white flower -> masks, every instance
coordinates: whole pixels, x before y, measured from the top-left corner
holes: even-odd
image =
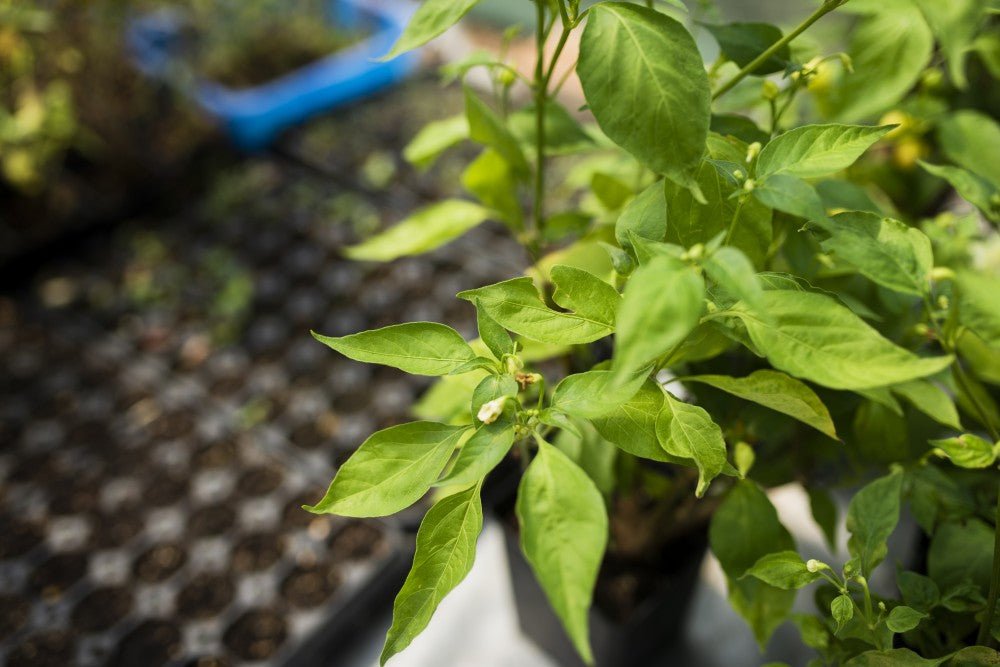
[[[490,401],[482,405],[479,410],[477,416],[478,420],[486,424],[490,424],[496,421],[502,413],[507,397],[504,396]]]

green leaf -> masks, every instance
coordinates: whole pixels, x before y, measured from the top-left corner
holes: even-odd
[[[976,34],[983,24],[985,3],[981,0],[954,0],[947,2],[936,0],[915,0],[915,4],[919,7],[930,27],[936,36],[947,59],[951,78],[958,88],[967,88],[967,78],[965,74],[965,57]]]
[[[826,219],[826,212],[818,193],[812,185],[797,177],[787,174],[782,173],[770,175],[753,190],[754,197],[766,206],[807,220],[814,221]]]
[[[634,271],[626,287],[618,313],[613,368],[621,377],[646,365],[681,342],[697,325],[703,309],[704,281],[693,269],[665,256],[657,256]]]
[[[478,384],[472,395],[470,409],[477,425],[479,422],[476,416],[482,406],[486,403],[504,396],[515,397],[520,387],[511,375],[503,375],[489,375]]]
[[[631,234],[653,241],[663,241],[667,230],[667,210],[663,182],[656,181],[636,196],[624,209],[618,219],[615,226],[615,237],[621,247],[627,249],[632,248]]]
[[[929,611],[939,604],[941,598],[940,591],[936,583],[928,577],[915,572],[899,570],[896,577],[896,582],[905,602],[908,606],[921,611]]]
[[[710,529],[710,541],[712,550],[727,575],[734,579],[739,579],[763,557],[776,551],[795,549],[795,544],[790,534],[780,522],[776,510],[764,492],[754,482],[743,480],[736,483],[720,505],[713,517]]]
[[[387,516],[410,506],[422,497],[437,479],[467,427],[446,425],[430,422],[412,422],[382,430],[370,436],[338,471],[322,500],[317,505],[304,507],[310,512],[355,517]]]
[[[720,375],[705,375],[685,377],[685,381],[700,382],[789,416],[810,426],[834,439],[838,439],[834,424],[827,408],[816,394],[804,383],[778,371],[761,369],[744,378],[736,378]]]
[[[562,104],[550,99],[545,104],[544,126],[546,151],[548,155],[566,155],[594,148],[594,141]],[[535,106],[531,104],[512,113],[508,121],[511,132],[522,143],[532,147],[537,145],[536,113]]]
[[[954,401],[950,395],[937,385],[927,380],[914,380],[906,383],[894,385],[891,391],[902,397],[922,413],[930,417],[939,423],[955,430],[963,430]]]
[[[380,657],[380,664],[384,666],[388,659],[404,650],[426,627],[440,602],[462,581],[471,569],[474,561],[477,540],[484,524],[479,485],[474,485],[466,490],[443,498],[434,504],[421,522],[416,539],[416,549],[412,567],[393,605],[393,621]]]
[[[783,37],[781,30],[775,26],[765,23],[732,23],[719,25],[702,24],[715,38],[724,54],[741,68],[746,66]],[[791,60],[790,48],[786,45],[765,61],[754,71],[754,75],[765,75],[783,71]]]
[[[358,244],[344,249],[345,256],[357,260],[387,262],[403,256],[418,255],[435,249],[457,238],[488,219],[490,214],[488,209],[472,202],[456,199],[448,199],[422,209],[386,230]]]
[[[950,365],[953,360],[950,356],[922,358],[892,343],[835,300],[822,293],[776,290],[764,292],[760,311],[751,311],[740,303],[731,309],[744,323],[755,346],[762,351],[777,369],[834,389],[863,389],[899,383],[937,373]]]
[[[1000,449],[1000,445],[996,446],[973,434],[964,434],[959,436],[940,440],[931,440],[930,444],[939,449],[941,453],[958,466],[964,468],[978,469],[992,467],[995,463]]]
[[[759,644],[764,645],[773,632],[785,619],[790,611],[795,598],[794,591],[781,590],[755,578],[740,579],[760,558],[775,551],[796,549],[792,537],[780,522],[773,506],[762,490],[748,479],[737,482],[719,506],[711,521],[709,535],[711,548],[728,578],[730,602],[751,626]]]
[[[587,271],[570,266],[556,265],[550,271],[550,278],[556,288],[553,297],[554,302],[564,308],[604,324],[610,328],[614,327],[616,314],[622,299],[614,287]]]
[[[415,322],[390,326],[340,337],[328,337],[312,332],[315,339],[347,357],[357,361],[380,364],[394,367],[411,374],[437,376],[450,374],[476,358],[476,354],[457,331],[443,324],[424,322]]]
[[[510,421],[499,420],[490,424],[482,425],[462,447],[451,470],[436,486],[462,486],[479,482],[502,461],[513,445],[515,437],[514,426]]]
[[[756,455],[752,447],[746,442],[740,441],[734,446],[733,455],[733,462],[741,478],[746,478],[753,466],[756,460]]]
[[[755,122],[749,118],[736,114],[713,114],[710,127],[711,131],[720,135],[734,137],[746,143],[759,142],[763,144],[770,140],[770,135],[759,128]]]
[[[1000,292],[1000,280],[983,272],[961,271],[955,276],[955,284],[958,288],[957,301],[960,322],[971,330],[991,347],[1000,348],[1000,310],[997,306],[997,296]]]
[[[403,32],[389,51],[381,60],[389,60],[425,44],[443,33],[459,21],[480,0],[424,0],[414,13]]]
[[[403,156],[408,162],[421,169],[425,169],[431,166],[444,151],[468,138],[469,130],[467,119],[463,113],[452,117],[430,122],[422,128],[406,146],[403,150]]]
[[[849,167],[871,146],[891,130],[893,126],[866,126],[831,124],[827,125],[809,125],[796,128],[773,139],[764,147],[757,159],[756,174],[759,179],[775,174],[785,174],[806,179],[817,178],[833,174]]]
[[[703,408],[685,403],[666,393],[665,403],[656,420],[656,433],[661,445],[667,453],[678,458],[694,460],[699,472],[699,479],[695,496],[702,497],[713,479],[721,473],[726,462],[726,445],[721,429]]]
[[[808,492],[811,513],[815,522],[822,530],[828,546],[833,553],[837,551],[837,533],[838,525],[837,520],[838,512],[837,507],[829,492],[816,488],[809,488]]]
[[[828,219],[818,219],[817,224],[831,236],[821,242],[823,250],[853,265],[861,273],[878,284],[897,291],[918,296],[926,295],[930,286],[929,275],[934,263],[930,239],[922,232],[901,222],[874,214],[862,212],[845,212]]]
[[[852,600],[848,594],[841,594],[834,598],[831,604],[831,614],[836,624],[836,631],[839,632],[853,618],[854,610],[854,605]]]
[[[754,198],[743,197],[742,207],[738,207],[737,189],[710,161],[704,161],[698,172],[697,181],[705,202],[700,202],[687,190],[665,182],[665,192],[669,214],[666,241],[689,248],[699,243],[707,244],[721,233],[726,233],[736,219],[729,245],[740,249],[756,265],[761,265],[767,255],[772,238],[772,211]],[[709,154],[713,160],[728,162],[745,162],[747,147],[739,142],[710,134],[708,142]]]
[[[853,73],[845,73],[842,81],[832,88],[832,95],[828,101],[833,115],[840,120],[856,120],[871,117],[884,111],[898,102],[911,90],[931,58],[933,51],[933,36],[920,11],[908,2],[890,10],[864,18],[853,30],[848,53],[853,63]]]
[[[515,344],[506,330],[494,320],[482,309],[477,306],[477,326],[481,340],[499,361],[507,354],[513,354],[517,351]]]
[[[518,183],[509,163],[495,150],[487,148],[475,159],[471,162],[462,174],[461,179],[463,187],[483,204],[496,212],[499,218],[515,231],[520,231],[523,226],[523,213],[518,195]]]
[[[558,312],[547,307],[542,301],[538,292],[530,278],[522,277],[459,293],[458,297],[474,303],[505,329],[539,342],[560,345],[585,344],[609,335],[614,330],[605,323],[579,314]]]
[[[857,656],[845,663],[844,667],[936,667],[946,661],[948,658],[926,659],[921,657],[909,649],[891,649],[883,651],[868,651]]]
[[[529,563],[578,652],[588,664],[594,662],[589,640],[588,613],[594,588],[608,538],[608,521],[603,498],[591,479],[560,450],[540,440],[538,452],[522,478],[518,491],[516,511],[521,530],[521,547]]]
[[[703,62],[692,37],[680,23],[662,13],[627,3],[609,2],[593,6],[582,36],[577,71],[589,106],[603,132],[652,170],[687,188],[693,183],[705,146],[710,119],[710,88]]]
[[[811,572],[797,552],[788,550],[767,554],[760,558],[743,576],[753,576],[773,586],[786,590],[797,590],[821,578],[819,572]]]
[[[847,516],[847,528],[851,535],[848,545],[851,555],[859,559],[862,575],[867,578],[878,564],[885,558],[887,551],[887,541],[899,521],[900,503],[903,475],[898,473],[893,473],[869,483],[855,494],[850,503]]]
[[[944,523],[934,532],[927,555],[928,574],[943,591],[970,582],[985,592],[989,589],[993,556],[994,532],[992,526],[977,518],[971,518],[964,521],[949,521]]]
[[[983,667],[994,666],[1000,663],[1000,652],[985,646],[970,646],[960,650],[951,657],[948,667]],[[993,635],[995,639],[997,632],[994,625]]]
[[[651,367],[646,367],[636,372],[624,382],[616,382],[614,372],[603,370],[595,370],[567,376],[557,385],[552,398],[552,405],[568,414],[585,419],[606,416],[635,396],[646,382],[651,371]]]
[[[918,611],[907,606],[901,606],[896,607],[891,610],[886,619],[886,625],[893,633],[904,633],[914,629],[918,626],[921,620],[927,617],[927,614]]]
[[[594,429],[585,426],[572,432],[564,430],[557,435],[554,445],[564,453],[592,479],[607,503],[611,502],[613,495],[619,484],[619,474],[616,467],[618,459],[618,449],[598,435]],[[546,411],[543,410],[540,420]]]
[[[520,176],[526,176],[531,170],[525,158],[520,145],[500,117],[467,87],[465,93],[466,114],[469,126],[469,138],[476,142],[492,148],[507,161],[513,171]]]
[[[725,246],[712,253],[703,263],[703,267],[708,276],[728,293],[752,306],[759,303],[760,296],[763,291],[752,262],[739,249],[729,246]]]
[[[664,405],[664,394],[654,380],[646,380],[637,393],[626,402],[615,406],[603,416],[591,418],[591,423],[602,437],[627,453],[643,458],[661,461],[678,462],[676,458],[669,455],[662,447],[657,436],[657,417]]]
[[[603,207],[609,211],[617,211],[633,198],[633,190],[629,185],[620,179],[600,171],[596,171],[592,174],[590,185],[591,191]]]
[[[992,157],[1000,153],[1000,124],[985,114],[971,110],[960,110],[942,120],[938,126],[938,139],[945,154],[949,160],[987,180],[996,188],[1000,188],[1000,164]]]
[[[960,196],[978,208],[989,219],[995,222],[1000,222],[1000,190],[984,178],[962,168],[943,165],[935,165],[920,161],[920,165],[931,174],[947,181]]]

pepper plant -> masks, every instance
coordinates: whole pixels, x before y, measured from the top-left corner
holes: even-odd
[[[405,150],[412,163],[425,167],[450,146],[468,140],[482,148],[460,179],[471,199],[444,199],[346,252],[355,260],[386,261],[435,249],[488,219],[501,221],[524,246],[532,266],[524,275],[457,294],[476,308],[479,338],[471,342],[443,323],[415,322],[319,340],[349,358],[442,378],[416,409],[426,419],[377,431],[343,465],[313,512],[355,517],[389,516],[436,492],[419,530],[413,567],[396,600],[382,661],[405,649],[471,567],[483,519],[481,492],[491,473],[508,456],[522,464],[515,511],[523,552],[580,655],[592,662],[587,614],[605,552],[663,549],[678,532],[710,524],[711,547],[728,577],[730,601],[764,645],[779,624],[792,617],[822,664],[984,664],[999,657],[988,645],[998,639],[997,474],[1000,366],[1000,263],[994,259],[999,187],[993,147],[1000,130],[988,115],[949,108],[969,84],[964,63],[972,51],[989,67],[993,2],[957,0],[946,10],[930,0],[827,0],[788,34],[766,23],[692,24],[681,4],[535,0],[537,63],[528,77],[499,57],[478,54],[446,68],[451,79],[484,68],[493,87],[485,97],[467,86],[464,115],[431,123]],[[939,193],[947,180],[966,201],[906,215],[905,197],[894,201],[881,166],[911,127],[865,122],[887,111],[929,118],[943,148],[920,163]],[[838,565],[803,560],[764,491],[795,480],[808,488],[814,519],[835,543],[837,511],[829,490],[878,476],[853,497],[847,517],[849,560]],[[868,582],[882,562],[905,500],[929,537],[928,572],[899,571],[901,598],[877,597]],[[458,22],[477,0],[426,0],[387,58],[422,45]],[[847,55],[799,45],[795,38],[844,5],[860,15]],[[578,75],[593,123],[582,122],[556,99],[571,72]],[[935,42],[948,66],[947,95],[929,101],[925,90]],[[817,582],[820,616],[791,616],[796,589]],[[721,52],[707,68],[686,23],[711,33]],[[628,503],[646,513],[642,532],[620,520]],[[577,63],[564,70],[567,48],[580,32]]]

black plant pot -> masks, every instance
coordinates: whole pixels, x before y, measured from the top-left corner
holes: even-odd
[[[673,541],[663,549],[670,554],[656,569],[654,590],[623,618],[610,614],[598,595],[589,617],[590,638],[597,667],[645,667],[656,662],[656,657],[668,654],[676,642],[695,591],[699,569],[707,548],[707,525]],[[506,550],[517,612],[521,631],[562,667],[584,667],[584,663],[574,648],[521,551],[516,527],[504,521]],[[600,579],[620,573],[622,568],[607,561],[602,565]]]

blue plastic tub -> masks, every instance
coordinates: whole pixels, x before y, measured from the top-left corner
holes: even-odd
[[[404,28],[413,10],[413,5],[397,0],[331,0],[330,19],[342,26],[369,31],[368,37],[361,42],[265,84],[247,89],[233,89],[211,81],[199,81],[185,89],[196,102],[223,125],[236,145],[246,150],[259,150],[271,143],[280,132],[313,116],[363,98],[400,82],[413,73],[419,63],[419,54],[412,52],[386,62],[375,60],[387,53]],[[166,78],[176,65],[182,40],[180,16],[168,12],[145,16],[133,22],[128,29],[127,42],[137,67],[149,77]]]

